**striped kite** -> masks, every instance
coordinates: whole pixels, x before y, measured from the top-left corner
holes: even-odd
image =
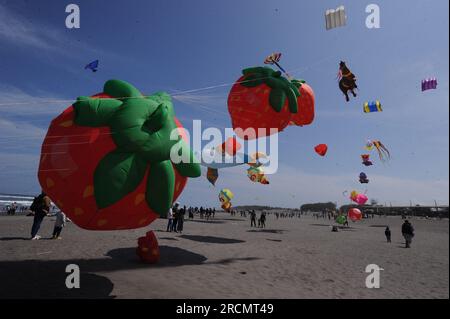
[[[381,112],[383,111],[382,108],[381,104],[379,100],[375,100],[377,101],[365,102],[364,105],[364,109],[363,107],[364,113]]]

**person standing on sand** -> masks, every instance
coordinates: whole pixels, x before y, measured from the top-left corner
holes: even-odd
[[[178,232],[182,233],[184,224],[184,220],[186,212],[186,206],[184,206],[184,207],[180,209],[178,217],[178,223],[177,228]]]
[[[260,218],[260,224],[261,228],[265,228],[266,213],[264,212],[262,212]]]
[[[256,214],[254,210],[252,210],[251,212],[250,210],[251,223],[251,227],[254,227],[252,226],[256,227]]]
[[[48,214],[51,206],[51,201],[49,197],[43,192],[39,196],[34,199],[32,204],[30,210],[34,212],[34,216],[33,223],[31,231],[31,240],[39,240],[41,237],[37,235],[44,217]]]
[[[167,226],[167,230],[165,231],[170,232],[172,231],[173,218],[174,216],[173,217],[173,212],[172,208],[170,208],[168,213],[167,216],[168,222]]]
[[[62,239],[62,237],[60,237],[60,234],[62,230],[66,223],[66,216],[62,211],[58,211],[56,214],[56,219],[53,232],[52,239]]]
[[[387,241],[387,243],[391,243],[391,232],[389,227],[387,226],[385,230],[385,234]]]
[[[407,220],[406,219],[402,226],[402,234],[405,239],[406,243],[405,244],[405,248],[410,248],[411,242],[412,244],[412,239],[414,236],[414,229],[411,223]]]
[[[180,203],[176,202],[172,209],[173,213],[172,231],[177,232],[178,232],[177,229],[178,220],[180,211],[179,204]]]
[[[15,215],[17,208],[17,203],[15,202],[13,202],[8,213],[10,215]]]
[[[348,219],[346,217],[345,222],[343,225],[347,227],[349,227]]]

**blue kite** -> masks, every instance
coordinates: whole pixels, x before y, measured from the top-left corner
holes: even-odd
[[[91,72],[97,72],[98,64],[99,64],[99,60],[94,60],[96,61],[91,62],[85,66],[85,69],[89,69],[93,71]]]
[[[366,174],[363,172],[361,172],[359,176],[359,179],[360,183],[365,184],[369,183],[369,179],[368,179]]]

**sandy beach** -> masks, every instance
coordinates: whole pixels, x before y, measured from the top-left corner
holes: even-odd
[[[157,220],[147,228],[129,231],[113,231],[103,232],[83,230],[71,223],[62,232],[63,240],[47,240],[53,228],[54,217],[46,217],[40,232],[44,239],[37,241],[28,240],[32,217],[18,216],[0,216],[0,298],[246,298],[449,298],[449,221],[412,219],[416,234],[411,249],[405,249],[400,230],[402,221],[400,217],[378,217],[351,224],[349,229],[331,232],[332,221],[304,216],[300,218],[277,219],[269,214],[265,229],[251,228],[247,219],[218,212],[214,220],[208,221],[197,219],[185,222],[184,234],[166,233],[166,220]],[[135,254],[137,238],[144,235],[147,230],[154,230],[160,244],[161,260],[157,265],[142,264]],[[368,264],[378,264],[381,268],[381,289],[368,289],[365,285],[365,269]],[[68,264],[77,264],[81,271],[81,289],[67,289],[65,285],[65,269]],[[384,225],[390,225],[392,232],[392,244],[385,243]]]

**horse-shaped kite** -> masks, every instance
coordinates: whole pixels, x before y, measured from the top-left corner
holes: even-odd
[[[349,101],[348,91],[352,91],[351,92],[355,98],[357,96],[354,90],[355,89],[357,88],[356,82],[356,78],[355,76],[346,65],[345,62],[341,61],[339,65],[339,69],[338,78],[340,79],[339,84],[340,91],[341,90],[344,94],[347,102]]]

